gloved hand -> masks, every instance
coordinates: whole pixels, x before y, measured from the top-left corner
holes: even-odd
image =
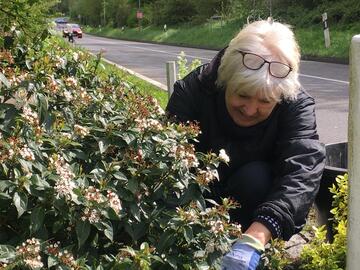
[[[229,253],[224,256],[222,262],[222,270],[255,270],[258,265],[260,261],[261,254],[264,250],[264,247],[260,241],[253,237],[247,234],[243,234],[241,239],[238,240],[232,247]]]

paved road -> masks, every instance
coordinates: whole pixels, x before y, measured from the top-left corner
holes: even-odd
[[[348,92],[348,66],[346,65],[308,61],[302,61],[300,71],[300,79],[303,86],[316,100],[316,108],[318,129],[321,140],[325,143],[334,143],[343,141],[347,141]],[[76,39],[76,44],[88,49],[90,51],[96,53],[103,49],[105,58],[162,84],[166,86],[166,78],[165,65],[166,61],[176,61],[179,53],[184,50],[189,62],[195,59],[199,59],[204,63],[210,61],[217,51],[181,47],[124,41],[97,37],[85,35],[83,39]]]

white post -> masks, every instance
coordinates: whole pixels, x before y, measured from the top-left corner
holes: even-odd
[[[167,61],[166,63],[166,67],[167,83],[168,95],[169,99],[172,93],[173,93],[175,80],[176,80],[176,72],[175,61]]]
[[[322,15],[323,27],[324,31],[325,45],[326,48],[330,47],[330,36],[329,29],[327,21],[327,13],[323,13]]]
[[[349,162],[348,166],[349,172],[349,203],[347,239],[347,270],[358,270],[360,265],[360,243],[359,239],[360,233],[360,158],[360,117],[359,119],[360,111],[360,35],[357,35],[352,38],[350,52],[350,74],[349,109],[348,132],[349,145],[348,150],[348,158]]]

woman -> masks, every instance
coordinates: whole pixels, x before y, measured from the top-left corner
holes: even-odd
[[[319,142],[316,127],[314,100],[301,86],[298,79],[300,56],[299,49],[293,33],[289,27],[281,23],[269,21],[257,21],[245,26],[231,42],[228,47],[219,52],[211,62],[198,68],[183,79],[175,83],[174,90],[167,107],[168,114],[181,122],[198,121],[201,131],[196,147],[198,151],[206,152],[210,151],[217,152],[224,148],[230,158],[229,166],[223,165],[219,167],[220,181],[212,185],[210,197],[217,200],[223,197],[231,197],[240,202],[241,207],[230,213],[232,221],[241,223],[245,235],[233,245],[232,250],[223,257],[223,269],[255,269],[259,262],[261,252],[269,239],[279,237],[287,240],[304,226],[308,212],[316,196],[325,162],[325,154],[324,145]]]

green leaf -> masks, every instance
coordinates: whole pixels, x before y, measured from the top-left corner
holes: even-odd
[[[114,173],[113,174],[114,178],[118,179],[119,180],[125,180],[126,182],[127,178],[122,172],[118,171]]]
[[[134,194],[138,191],[139,187],[139,181],[137,179],[133,178],[129,179],[129,180],[127,184],[127,188]]]
[[[12,131],[10,130],[14,127],[15,123],[16,116],[18,115],[18,112],[14,106],[11,106],[6,109],[6,113],[3,122],[2,120],[3,129],[4,131],[8,131],[11,133]],[[4,106],[8,106],[2,104],[1,107]]]
[[[10,88],[10,84],[6,77],[5,77],[3,73],[0,72],[0,81],[8,88]]]
[[[18,213],[18,217],[19,217],[25,212],[27,208],[28,198],[26,194],[25,193],[21,193],[15,192],[13,197],[13,201]]]
[[[0,191],[0,199],[6,200],[7,199],[11,199],[11,196],[5,193],[1,193]]]
[[[99,149],[101,154],[105,152],[109,146],[110,144],[108,140],[104,139],[100,139],[98,142]]]
[[[156,248],[160,254],[161,253],[162,253],[167,249],[174,243],[176,239],[173,231],[169,230],[166,230],[161,236],[157,246]]]
[[[59,264],[58,260],[53,256],[49,255],[51,256],[48,256],[48,267],[51,268],[51,267],[56,265]]]
[[[123,135],[122,133],[122,137],[125,142],[129,145],[130,144],[135,140],[136,140],[136,136],[134,134],[130,133],[124,133]]]
[[[42,207],[38,207],[32,210],[30,221],[31,219],[30,230],[31,234],[33,234],[39,230],[42,227],[45,215],[45,211]]]
[[[45,121],[45,120],[48,116],[48,101],[46,97],[42,94],[38,94],[37,96],[38,100],[39,108],[38,107],[40,119],[41,123]]]
[[[12,181],[8,180],[0,180],[0,191],[3,191],[8,188],[15,185],[14,184]]]
[[[8,263],[9,262],[16,257],[16,249],[13,247],[9,245],[0,245],[0,262],[4,263]]]
[[[114,239],[114,230],[112,225],[111,222],[106,222],[106,223],[104,222],[105,227],[106,227],[104,231],[105,236],[112,242]]]
[[[140,213],[140,209],[139,206],[134,203],[130,204],[130,210],[131,214],[135,217],[136,220],[140,221],[141,219]]]
[[[190,226],[186,226],[183,228],[183,232],[185,240],[189,243],[193,240],[194,236],[193,235],[193,231],[191,227]]]
[[[88,238],[90,234],[91,229],[91,225],[88,222],[80,220],[76,223],[76,229],[78,244],[79,249],[85,242]]]

